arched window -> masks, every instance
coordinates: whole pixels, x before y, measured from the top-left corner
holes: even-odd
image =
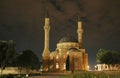
[[[63,69],[66,69],[66,63],[63,64]]]
[[[57,62],[56,64],[56,69],[60,68],[59,67],[59,64]]]
[[[56,57],[57,60],[59,58],[57,54]]]

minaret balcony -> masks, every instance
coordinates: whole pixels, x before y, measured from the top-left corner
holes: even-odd
[[[79,29],[76,31],[82,33],[83,31],[83,29]]]
[[[50,30],[50,26],[44,26],[44,29],[46,29]]]

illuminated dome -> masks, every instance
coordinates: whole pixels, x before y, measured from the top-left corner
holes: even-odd
[[[59,42],[59,43],[70,42],[76,42],[77,44],[78,40],[72,36],[67,36],[62,38],[61,38]]]

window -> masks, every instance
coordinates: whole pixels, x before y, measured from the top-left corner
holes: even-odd
[[[56,55],[56,59],[58,59],[58,55]]]
[[[56,68],[58,69],[59,68],[59,64],[57,62],[56,64]]]
[[[66,63],[63,64],[63,69],[66,69]]]

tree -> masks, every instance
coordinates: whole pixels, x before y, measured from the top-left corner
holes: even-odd
[[[1,76],[3,71],[3,70],[6,66],[8,63],[12,62],[14,56],[16,51],[15,50],[14,43],[11,39],[10,41],[6,42],[8,41],[0,41],[0,62],[1,72]]]
[[[35,53],[30,50],[26,50],[24,51],[23,52],[23,53],[17,57],[17,63],[19,68],[20,66],[20,72],[22,68],[23,67],[27,69],[25,70],[30,69],[32,70],[38,68],[40,64],[38,57],[34,54]]]
[[[101,63],[110,64],[114,64],[112,65],[116,64],[120,64],[120,60],[119,56],[120,58],[120,53],[115,51],[109,50],[101,49],[99,50],[98,51],[98,52],[96,56],[97,63]]]
[[[103,49],[99,49],[97,55],[96,53],[96,57],[97,63],[102,63],[103,56],[105,55],[107,51]]]
[[[112,52],[107,52],[102,56],[101,61],[101,63],[110,64],[112,64],[113,61],[112,56],[113,58]]]

